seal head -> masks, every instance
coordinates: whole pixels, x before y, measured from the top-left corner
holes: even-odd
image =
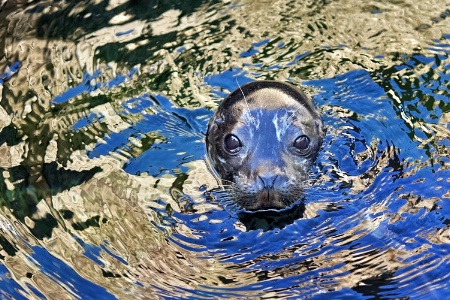
[[[255,81],[242,86],[226,97],[209,122],[206,137],[207,158],[221,180],[223,185],[229,189],[236,204],[248,210],[283,209],[298,200],[309,177],[309,172],[320,148],[324,136],[323,123],[319,114],[311,100],[299,89],[289,84],[276,81]]]

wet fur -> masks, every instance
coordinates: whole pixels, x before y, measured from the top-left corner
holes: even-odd
[[[283,209],[293,205],[301,196],[305,187],[309,184],[309,171],[321,145],[324,134],[321,118],[311,101],[304,93],[290,85],[283,83],[271,81],[259,81],[241,86],[224,100],[210,121],[206,138],[207,150],[207,160],[216,177],[221,181],[222,185],[229,193],[232,199],[231,205],[250,210],[273,209]],[[311,151],[302,156],[293,156],[288,150],[288,144],[285,139],[293,139],[294,134],[307,134],[311,136]],[[224,137],[231,133],[236,134],[243,138],[245,147],[241,153],[234,155],[227,154],[223,149]],[[274,178],[270,185],[263,178]],[[275,138],[266,142],[267,136]],[[268,174],[273,177],[261,177]],[[270,146],[271,141],[276,144]]]

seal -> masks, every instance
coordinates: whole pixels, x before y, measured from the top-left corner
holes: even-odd
[[[309,178],[309,174],[322,143],[325,134],[324,127],[321,117],[310,98],[305,95],[301,90],[290,84],[277,81],[254,81],[236,89],[224,99],[209,122],[206,137],[207,161],[220,179],[223,186],[229,190],[234,202],[242,208],[250,211],[265,210],[278,210],[288,207],[299,199]]]

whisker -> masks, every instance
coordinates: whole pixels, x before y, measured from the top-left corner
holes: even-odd
[[[222,179],[222,186],[224,182],[228,182],[230,184],[228,185],[232,185],[235,183],[233,181],[225,179]]]
[[[244,93],[239,83],[238,84],[238,80],[239,79],[235,78],[237,84],[243,96],[246,106],[248,115],[250,116],[250,120],[254,123],[252,124],[256,124],[256,122],[255,118],[251,115],[250,110],[248,103],[248,102]]]

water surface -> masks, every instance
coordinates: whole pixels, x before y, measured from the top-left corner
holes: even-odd
[[[0,10],[0,176],[0,260],[0,290],[3,298],[26,299],[160,299],[263,298],[442,299],[449,293],[450,191],[450,100],[450,5],[442,1],[417,2],[411,1],[197,1],[193,2],[101,1],[43,1],[32,3],[5,1]],[[241,214],[223,204],[229,195],[217,189],[217,182],[204,165],[204,136],[207,122],[222,99],[240,84],[259,79],[283,80],[302,87],[313,99],[323,115],[328,134],[311,175],[311,184],[299,205],[286,212],[270,214]]]

